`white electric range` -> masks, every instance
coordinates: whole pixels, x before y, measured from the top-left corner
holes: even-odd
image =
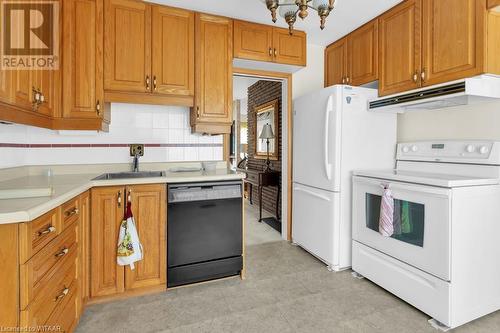
[[[354,271],[369,279],[431,316],[431,324],[445,330],[456,327],[487,314],[500,309],[500,142],[482,141],[435,141],[397,144],[396,170],[379,170],[355,171],[353,178],[353,250],[352,267]],[[384,186],[390,186],[394,199],[394,219],[395,233],[390,237],[384,237],[378,231],[381,197]]]

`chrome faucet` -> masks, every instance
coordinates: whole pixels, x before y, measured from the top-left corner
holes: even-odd
[[[136,152],[134,156],[132,169],[134,169],[131,171],[135,172],[139,172],[139,161],[140,153],[138,152]]]

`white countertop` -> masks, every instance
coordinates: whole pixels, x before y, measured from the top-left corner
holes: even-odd
[[[175,173],[167,171],[163,177],[141,178],[132,179],[92,180],[104,173],[70,174],[66,174],[49,176],[39,175],[31,175],[7,180],[0,182],[0,189],[23,189],[46,187],[52,187],[54,191],[52,196],[48,197],[13,199],[6,199],[0,200],[0,224],[18,223],[31,221],[93,187],[110,186],[118,186],[140,184],[177,183],[236,180],[244,179],[245,174],[226,169],[216,169],[218,170],[206,172],[202,171],[190,172],[181,172]]]

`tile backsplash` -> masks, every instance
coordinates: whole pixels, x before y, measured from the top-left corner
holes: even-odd
[[[25,165],[72,164],[126,163],[131,161],[128,145],[132,143],[140,143],[145,144],[145,153],[140,161],[147,162],[169,162],[192,161],[223,160],[223,136],[205,136],[191,133],[189,122],[189,109],[185,107],[127,104],[114,103],[111,107],[112,120],[109,132],[81,131],[55,131],[21,125],[0,125],[0,168],[5,168]]]

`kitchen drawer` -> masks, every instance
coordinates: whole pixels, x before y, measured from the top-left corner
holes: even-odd
[[[54,311],[50,317],[44,325],[49,326],[55,327],[57,332],[62,332],[69,333],[73,331],[77,323],[78,313],[78,299],[79,291],[75,282],[74,287],[69,289],[71,290],[68,293]]]
[[[258,173],[253,173],[247,172],[246,175],[247,175],[246,180],[247,181],[251,183],[258,184]]]
[[[76,266],[77,252],[76,248],[77,244],[73,244],[70,248],[68,254],[64,256],[61,260],[54,265],[55,266],[37,282],[32,284],[26,273],[26,264],[21,269],[20,298],[20,306],[21,310],[26,309],[33,300],[44,296],[39,296],[47,294],[51,287],[54,280],[58,280],[63,275],[71,269],[75,270]],[[75,279],[76,277],[76,270],[75,272]]]
[[[77,252],[78,248],[76,242],[77,229],[78,224],[73,224],[73,226],[69,228],[60,235],[34,256],[27,262],[20,267],[21,283],[23,287],[29,289],[34,288],[41,278],[51,270],[57,264],[65,259],[65,257],[69,257],[73,252]]]
[[[66,302],[64,301],[72,296],[77,290],[72,290],[78,287],[78,281],[76,277],[77,271],[76,264],[73,262],[66,271],[61,271],[61,273],[56,275],[47,285],[43,293],[40,293],[37,298],[34,299],[26,309],[21,311],[20,319],[21,327],[31,327],[39,325],[45,325],[56,308],[62,309]]]
[[[61,222],[62,230],[64,230],[74,222],[78,220],[80,216],[79,205],[79,197],[77,197],[67,202],[61,206]]]
[[[61,232],[60,221],[60,208],[57,208],[30,222],[20,224],[20,262],[24,263],[37,253],[53,240]]]

